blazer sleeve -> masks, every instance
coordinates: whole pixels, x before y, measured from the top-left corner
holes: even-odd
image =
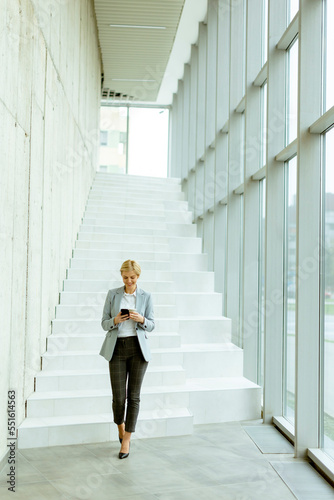
[[[115,325],[114,321],[114,317],[111,316],[112,300],[112,295],[111,290],[109,290],[105,301],[101,323],[103,330],[107,331],[112,330],[119,327],[117,326],[119,325]]]
[[[139,327],[143,329],[145,331],[149,332],[153,331],[155,327],[154,316],[153,303],[151,293],[148,293],[148,297],[146,303],[145,311],[143,315],[144,317],[144,322],[143,324],[139,323],[137,323]]]

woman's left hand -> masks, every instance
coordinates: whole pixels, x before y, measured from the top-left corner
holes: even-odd
[[[131,312],[130,310],[129,315],[130,313],[130,318],[135,321],[140,323],[143,324],[145,320],[145,318],[137,312]]]

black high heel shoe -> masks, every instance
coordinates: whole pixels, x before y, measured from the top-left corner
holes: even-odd
[[[129,452],[127,453],[125,453],[119,452],[119,459],[124,459],[128,457],[129,455],[130,449],[130,444],[132,443],[129,443]]]

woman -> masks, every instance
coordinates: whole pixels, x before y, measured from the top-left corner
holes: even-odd
[[[141,268],[135,260],[127,260],[122,265],[120,271],[125,286],[109,290],[105,302],[101,324],[103,329],[108,332],[99,353],[109,361],[109,370],[113,397],[112,404],[114,421],[118,426],[121,448],[118,458],[123,459],[129,456],[131,434],[135,429],[139,411],[140,393],[142,383],[151,355],[146,332],[151,332],[155,328],[152,298],[150,293],[144,291],[137,286],[137,281],[141,273]],[[121,309],[129,309],[129,314],[122,314]],[[127,402],[126,419],[124,419],[126,398]]]

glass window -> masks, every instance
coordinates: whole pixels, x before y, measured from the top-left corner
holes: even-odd
[[[227,235],[227,207],[226,204],[223,208],[224,217],[223,221],[224,225],[223,230],[224,238],[223,249],[224,255],[222,256],[224,265],[224,287],[223,308],[223,315],[227,315],[227,248],[228,244]]]
[[[298,92],[298,39],[296,39],[288,49],[287,52],[287,74],[286,97],[286,146],[297,138],[297,114]]]
[[[288,0],[288,24],[291,22],[297,13],[299,9],[299,0]]]
[[[334,378],[334,127],[324,136],[324,154],[323,156],[325,161],[323,209],[324,213],[323,221],[324,263],[322,289],[322,340],[323,362],[322,413],[322,446],[327,454],[334,458],[334,386],[333,382]]]
[[[101,142],[100,147],[100,165],[104,167],[99,169],[101,170],[113,173],[126,173],[126,148],[127,126],[127,119],[128,109],[125,107],[102,106],[100,113],[100,127],[101,131],[100,138]]]
[[[334,56],[333,58],[334,50],[334,32],[333,28],[334,24],[334,4],[333,0],[327,0],[324,4],[324,110],[326,111],[334,105]]]
[[[112,173],[119,173],[163,177],[167,177],[168,159],[169,121],[169,110],[164,108],[125,107],[116,106],[101,106],[100,135],[100,170]]]
[[[294,157],[285,164],[285,216],[284,239],[284,283],[283,287],[284,307],[283,305],[284,319],[283,374],[283,415],[294,425],[295,405],[295,320],[296,313],[295,309],[296,299],[296,199],[297,177],[297,157]]]
[[[266,165],[266,155],[267,133],[267,81],[261,86],[261,132],[262,130],[261,137],[261,147],[260,168]]]
[[[268,0],[263,0],[262,7],[262,66],[267,60],[267,54],[268,32]]]
[[[242,70],[243,78],[242,92],[243,96],[245,94],[246,86],[246,59],[247,31],[247,11],[246,0],[243,0],[243,60],[243,66]]]
[[[103,146],[107,146],[108,144],[108,131],[102,131],[101,129],[100,134],[100,145]]]
[[[258,357],[257,370],[258,368],[257,382],[262,388],[264,384],[264,324],[265,314],[264,303],[265,297],[264,293],[265,289],[265,233],[266,211],[266,179],[262,179],[259,183],[259,245],[258,280],[258,319],[259,317],[258,326]]]
[[[244,242],[243,237],[244,239],[244,196],[242,193],[240,196],[240,244],[239,251],[240,249],[239,258],[239,333],[239,347],[243,348],[243,334],[242,330],[243,324],[243,260]]]
[[[241,128],[240,133],[240,147],[239,151],[240,155],[239,159],[240,161],[240,183],[244,183],[244,177],[245,157],[245,112],[242,112],[241,116],[241,120],[240,124]]]
[[[169,110],[165,108],[134,108],[130,108],[129,123],[129,156],[128,173],[134,175],[166,177],[168,164],[168,146]]]

